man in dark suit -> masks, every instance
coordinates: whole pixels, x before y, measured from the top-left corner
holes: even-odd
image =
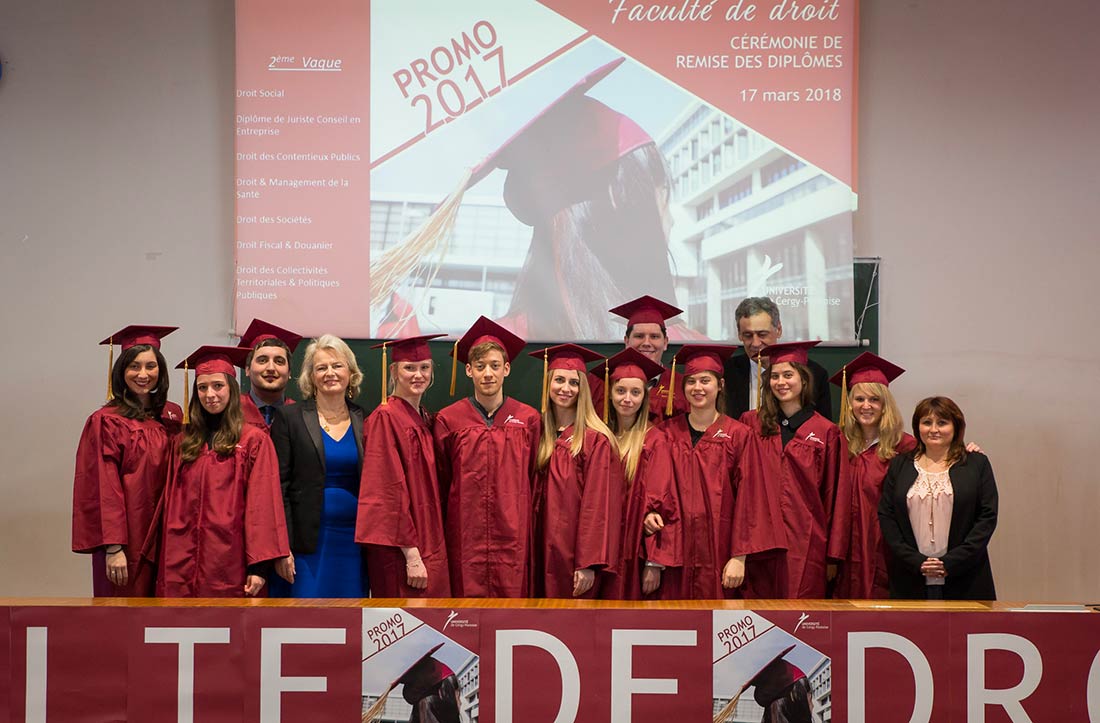
[[[728,359],[725,364],[726,414],[736,420],[746,411],[757,408],[757,394],[758,374],[755,357],[763,348],[779,341],[783,335],[779,309],[769,297],[750,297],[743,300],[735,310],[739,339],[745,348],[745,354],[736,354]],[[822,366],[811,359],[808,364],[813,377],[814,407],[825,418],[832,420],[831,395],[828,380],[829,374]]]

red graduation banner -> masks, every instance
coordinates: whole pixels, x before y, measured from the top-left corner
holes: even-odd
[[[455,695],[447,700],[462,718],[484,722],[637,721],[758,721],[772,700],[797,685],[814,720],[862,722],[982,720],[1100,720],[1100,617],[1093,613],[989,611],[986,605],[962,603],[945,610],[917,604],[908,610],[870,611],[839,604],[808,604],[799,610],[685,609],[648,606],[621,608],[598,604],[556,609],[521,603],[503,607],[356,607],[352,600],[335,607],[296,607],[276,601],[177,606],[171,601],[150,601],[147,606],[80,603],[22,606],[10,599],[0,614],[0,721],[202,720],[207,721],[356,720],[375,703],[384,720],[408,720],[412,705],[450,675]]]
[[[855,130],[858,0],[685,0],[676,2],[560,0],[424,0],[414,3],[341,1],[237,0],[236,247],[235,323],[238,333],[256,316],[311,335],[328,331],[355,338],[460,332],[484,314],[530,340],[620,340],[625,329],[606,309],[647,293],[686,309],[680,320],[698,336],[724,340],[736,337],[735,307],[743,297],[771,296],[780,308],[786,339],[853,340],[852,212],[856,204]]]

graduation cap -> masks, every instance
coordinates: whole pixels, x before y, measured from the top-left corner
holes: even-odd
[[[453,358],[450,391],[450,395],[454,397],[458,363],[469,363],[469,353],[472,348],[484,343],[493,343],[500,347],[504,353],[506,362],[510,362],[520,354],[526,344],[524,340],[499,324],[481,315],[460,339],[456,340],[452,354]]]
[[[572,343],[560,344],[529,353],[529,356],[543,359],[543,370],[541,410],[544,414],[547,409],[549,370],[565,370],[576,371],[583,375],[587,372],[587,364],[606,359],[601,355],[588,349]]]
[[[302,336],[259,319],[254,319],[241,336],[238,345],[254,350],[264,342],[270,340],[279,340],[288,347],[290,353],[294,352],[303,338]]]
[[[432,694],[440,682],[455,674],[451,668],[432,656],[446,644],[441,641],[420,655],[417,650],[411,654],[419,656],[412,658],[406,657],[406,661],[412,660],[400,675],[392,681],[387,689],[362,717],[362,721],[371,721],[377,718],[382,712],[389,694],[399,684],[404,686],[402,693],[404,700],[414,707],[422,699]]]
[[[643,323],[652,323],[659,324],[663,329],[667,320],[681,313],[681,309],[651,296],[645,295],[609,310],[609,312],[627,319],[627,328]]]
[[[507,171],[503,194],[505,204],[518,220],[529,226],[591,195],[593,187],[606,180],[603,173],[623,157],[654,140],[631,119],[585,94],[626,60],[620,57],[590,72],[534,113],[531,119],[461,179],[457,187],[416,231],[386,253],[371,268],[374,305],[387,298],[425,258],[430,257],[444,245],[454,224],[464,193],[498,168]]]
[[[758,369],[758,399],[763,399],[763,368],[760,364],[760,356],[767,357],[769,364],[773,365],[784,362],[797,363],[804,366],[808,364],[808,350],[819,344],[821,340],[813,340],[809,341],[785,342],[765,346],[757,355]]]
[[[392,351],[392,359],[393,363],[420,361],[431,358],[431,350],[427,341],[445,336],[445,334],[436,334],[422,335],[387,341],[370,347],[372,349],[382,349],[382,405],[388,404],[388,371],[387,348]]]
[[[244,367],[247,357],[251,352],[251,348],[243,347],[205,345],[200,347],[178,364],[175,368],[184,370],[184,398],[183,411],[184,415],[183,424],[186,425],[190,422],[189,405],[188,369],[194,370],[196,378],[201,375],[221,373],[231,376],[236,374],[234,367]]]
[[[877,383],[885,386],[904,373],[904,369],[881,357],[870,352],[863,352],[830,378],[831,383],[841,387],[842,391],[840,418],[843,422],[850,411],[850,405],[848,397],[849,389],[857,384],[866,383]]]
[[[713,718],[717,721],[726,720],[736,707],[737,702],[748,688],[755,687],[753,696],[758,705],[766,709],[773,702],[783,697],[789,687],[797,681],[807,676],[801,669],[785,660],[785,656],[794,649],[795,645],[791,644],[765,660],[762,664],[755,668],[748,680],[741,685],[737,693],[721,712]]]
[[[714,372],[721,379],[724,373],[724,362],[739,348],[735,345],[690,344],[684,346],[674,355],[671,366],[672,372],[665,415],[670,417],[673,412],[673,404],[675,393],[675,379],[676,371],[675,366],[678,359],[684,366],[684,375],[689,376],[706,371]]]
[[[633,348],[628,347],[610,357],[593,369],[593,373],[603,376],[604,382],[603,417],[606,422],[610,411],[610,405],[609,400],[611,383],[629,378],[638,379],[645,382],[663,373],[664,367]]]
[[[114,361],[114,345],[119,344],[123,352],[136,345],[148,345],[159,351],[161,345],[159,340],[180,328],[173,326],[131,325],[123,328],[102,341],[98,344],[109,346],[109,358],[107,380],[107,394],[106,398],[109,403],[113,398],[113,391],[112,376]]]

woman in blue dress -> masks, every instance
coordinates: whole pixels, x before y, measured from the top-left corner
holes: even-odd
[[[304,397],[303,403],[278,408],[270,432],[279,459],[280,475],[292,555],[275,567],[282,580],[272,585],[272,596],[307,598],[318,597],[368,597],[369,586],[364,557],[354,538],[363,452],[363,409],[352,401],[358,394],[363,375],[351,350],[344,341],[334,335],[322,335],[308,345],[298,383]]]

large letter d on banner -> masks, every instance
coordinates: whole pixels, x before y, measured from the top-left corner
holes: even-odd
[[[931,718],[934,695],[934,687],[931,669],[926,657],[912,641],[900,635],[884,632],[853,632],[848,634],[848,719],[850,723],[865,723],[866,677],[865,653],[867,649],[876,648],[888,649],[898,653],[906,659],[913,673],[915,682],[915,701],[910,723],[928,723]]]
[[[496,670],[495,677],[496,699],[496,722],[501,723],[513,723],[513,648],[520,646],[537,647],[549,653],[554,659],[560,670],[562,681],[562,698],[554,723],[574,723],[579,708],[580,692],[580,676],[576,660],[570,651],[560,639],[543,631],[520,629],[518,630],[498,630],[496,638]]]

